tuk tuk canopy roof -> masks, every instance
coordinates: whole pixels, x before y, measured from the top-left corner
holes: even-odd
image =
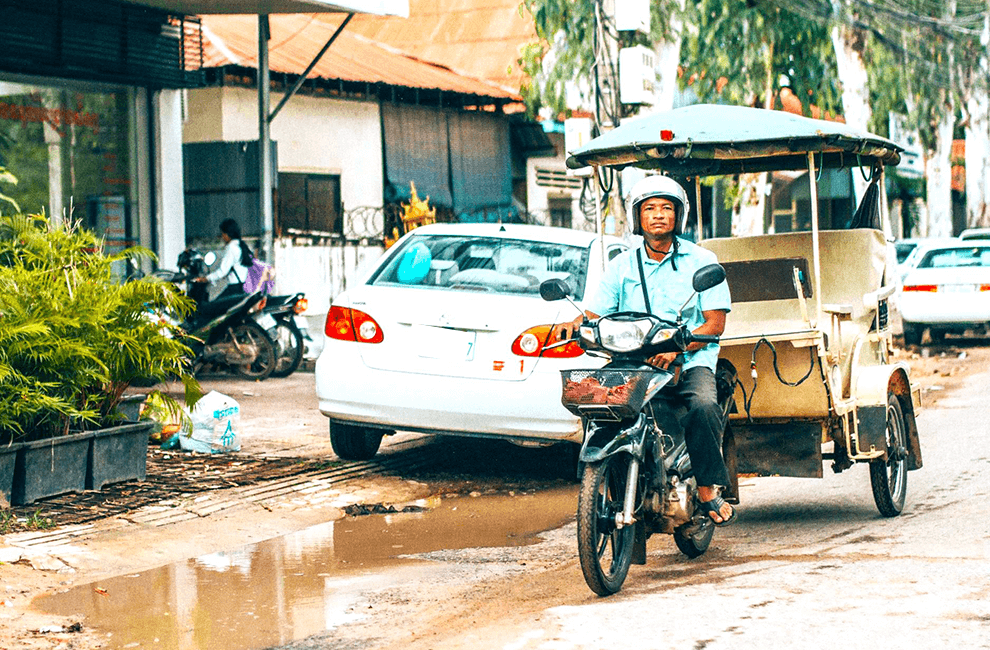
[[[898,165],[903,148],[886,138],[852,128],[842,123],[813,119],[780,111],[737,106],[700,104],[630,120],[592,140],[572,153],[566,161],[568,168],[577,169],[591,165],[659,169],[677,176],[706,176],[781,170],[808,170],[808,153],[815,153],[815,167],[872,167],[876,162],[885,166]]]

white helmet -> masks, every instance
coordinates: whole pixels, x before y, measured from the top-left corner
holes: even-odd
[[[682,225],[686,219],[690,209],[690,204],[686,193],[682,186],[670,177],[659,175],[649,175],[636,182],[630,190],[627,215],[633,222],[633,234],[642,235],[640,222],[639,207],[648,198],[666,198],[674,203],[676,214],[674,233],[679,234]]]

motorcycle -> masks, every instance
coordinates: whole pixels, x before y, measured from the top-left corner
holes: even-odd
[[[562,405],[582,419],[585,435],[579,455],[581,482],[577,512],[577,531],[580,562],[585,580],[594,593],[604,596],[619,592],[632,563],[645,564],[647,538],[654,533],[672,534],[679,550],[692,559],[705,553],[716,528],[710,516],[699,508],[699,500],[679,416],[684,408],[666,394],[665,388],[676,384],[680,370],[658,369],[645,362],[658,353],[683,352],[692,342],[717,343],[719,336],[694,335],[680,317],[687,301],[672,323],[651,314],[635,312],[614,313],[590,322],[586,318],[573,337],[588,354],[610,359],[602,368],[562,370]],[[734,403],[735,372],[730,364],[720,363],[715,376],[724,423]],[[695,294],[720,284],[726,276],[722,267],[715,263],[698,270],[692,279]],[[541,297],[549,302],[568,298],[569,289],[562,280],[552,279],[540,284]],[[567,344],[569,339],[552,345]]]
[[[299,315],[307,308],[308,302],[303,292],[288,295],[268,296],[265,308],[255,314],[255,319],[267,332],[276,348],[277,364],[270,376],[284,378],[295,372],[302,363],[306,347],[305,341],[310,339],[307,325],[298,323]]]
[[[210,301],[208,283],[195,280],[206,275],[206,271],[216,258],[212,252],[205,256],[195,249],[187,249],[180,254],[178,261],[179,272],[158,269],[154,275],[163,280],[178,284],[184,283],[186,294],[196,302],[197,309],[178,325],[188,334],[188,344],[195,354],[192,364],[194,373],[207,366],[211,366],[228,370],[246,379],[263,380],[275,370],[277,362],[276,350],[267,332],[253,318],[265,308],[267,297],[260,293],[225,296]],[[160,317],[170,318],[166,313]]]

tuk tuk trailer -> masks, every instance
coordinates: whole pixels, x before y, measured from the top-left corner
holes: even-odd
[[[907,472],[923,466],[916,416],[920,409],[920,390],[912,386],[906,363],[891,361],[892,337],[889,301],[896,288],[896,264],[887,236],[891,233],[884,189],[884,168],[899,164],[901,147],[885,138],[835,123],[775,111],[734,106],[695,105],[628,121],[572,153],[566,163],[572,169],[592,166],[596,185],[601,166],[619,169],[632,166],[694,182],[698,244],[714,252],[725,269],[733,304],[721,342],[720,362],[741,371],[733,389],[735,405],[723,437],[723,450],[731,481],[723,496],[738,504],[738,474],[822,478],[825,459],[837,473],[857,463],[868,463],[875,505],[884,516],[898,516],[905,505]],[[810,188],[808,231],[702,240],[700,178],[770,171],[807,171]],[[848,229],[819,229],[818,182],[822,168],[859,168],[870,182]],[[597,227],[604,229],[600,210]]]

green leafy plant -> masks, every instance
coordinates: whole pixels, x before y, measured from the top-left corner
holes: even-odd
[[[36,510],[30,517],[24,518],[18,518],[12,511],[0,510],[0,535],[7,534],[18,531],[35,530],[47,530],[55,528],[57,525],[53,519],[47,517],[43,517],[40,510]]]
[[[112,256],[104,253],[101,239],[72,223],[55,223],[41,216],[0,215],[0,441],[47,438],[74,430],[87,430],[104,427],[120,419],[116,410],[127,387],[136,380],[183,380],[187,404],[193,404],[201,394],[198,384],[185,367],[191,352],[181,339],[181,331],[154,316],[155,312],[188,313],[192,303],[171,285],[151,278],[123,282],[114,274],[121,262],[154,255],[146,249],[134,248]]]

